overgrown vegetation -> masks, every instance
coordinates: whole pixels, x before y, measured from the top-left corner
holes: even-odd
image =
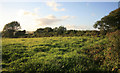
[[[111,59],[113,61],[108,61],[106,64],[106,56],[105,51],[107,51],[108,45],[109,43],[107,38],[101,37],[44,37],[42,38],[25,38],[13,39],[3,38],[2,41],[2,46],[3,50],[2,54],[3,58],[2,66],[3,68],[3,72],[29,72],[27,73],[34,72],[75,72],[94,71],[112,71],[113,68],[117,68],[117,64],[116,62],[119,59],[114,59],[117,60]],[[109,63],[110,65],[110,66],[108,65]],[[110,63],[112,62],[113,64]],[[110,44],[109,46],[111,46]]]

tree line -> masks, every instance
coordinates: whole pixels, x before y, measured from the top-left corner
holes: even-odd
[[[13,38],[22,38],[20,37],[25,38],[29,37],[28,38],[32,37],[30,38],[35,37],[46,37],[61,36],[67,36],[65,37],[72,36],[84,36],[82,35],[87,36],[95,36],[100,34],[100,31],[92,30],[83,31],[81,30],[67,30],[67,28],[63,26],[61,26],[53,28],[49,27],[41,28],[38,29],[32,33],[27,33],[27,31],[25,30],[20,31],[22,30],[18,30],[21,28],[19,23],[17,21],[13,21],[13,22],[6,24],[2,32],[2,37]],[[15,24],[14,25],[14,26],[11,25]]]
[[[92,30],[88,30],[84,31],[80,30],[67,30],[66,27],[62,26],[57,27],[53,28],[50,27],[40,28],[35,31],[31,34],[26,34],[26,30],[22,30],[21,32],[20,28],[21,29],[20,23],[16,21],[13,21],[5,25],[2,32],[2,37],[13,38],[17,38],[21,37],[25,38],[30,37],[45,37],[60,36],[95,36],[106,35],[107,33],[114,32],[118,30],[120,30],[120,8],[117,9],[109,13],[109,15],[105,16],[98,21],[93,25],[94,28],[98,28],[99,30],[100,31]]]

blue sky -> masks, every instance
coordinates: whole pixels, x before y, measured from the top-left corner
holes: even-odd
[[[118,8],[118,3],[116,2],[8,2],[6,3],[1,3],[0,6],[0,10],[3,12],[0,12],[0,19],[3,19],[1,20],[0,21],[0,25],[2,28],[0,28],[0,32],[3,29],[4,25],[12,21],[18,21],[21,25],[22,29],[28,30],[29,31],[33,31],[37,29],[37,28],[50,27],[54,28],[55,27],[62,26],[60,25],[67,27],[67,29],[85,30],[94,30],[93,26],[95,22],[99,20],[106,15],[107,15],[112,11]]]

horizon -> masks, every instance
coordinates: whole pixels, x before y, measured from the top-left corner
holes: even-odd
[[[15,2],[1,3],[0,6],[0,10],[3,12],[0,12],[0,17],[2,20],[0,22],[0,26],[1,26],[0,30],[1,32],[5,24],[9,23],[13,21],[18,21],[20,24],[22,29],[20,30],[33,31],[34,31],[38,29],[39,28],[51,27],[52,28],[62,26],[66,27],[69,30],[99,30],[94,28],[93,27],[94,23],[99,20],[103,17],[107,15],[112,11],[118,8],[118,2],[55,2],[51,1],[53,2],[26,2]]]

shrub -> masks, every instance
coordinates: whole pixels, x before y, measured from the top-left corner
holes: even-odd
[[[112,71],[114,71],[118,69],[118,65],[119,61],[118,63],[119,58],[118,54],[120,53],[120,43],[119,45],[120,41],[120,30],[117,30],[117,31],[110,33],[107,34],[107,36],[109,40],[109,42],[110,42],[106,51],[105,50],[106,59],[104,60],[107,60],[103,63]]]

